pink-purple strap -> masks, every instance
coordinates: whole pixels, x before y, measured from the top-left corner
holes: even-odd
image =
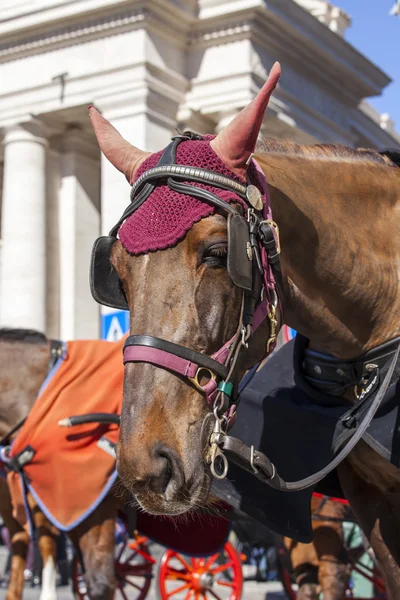
[[[204,368],[197,364],[166,351],[149,346],[135,345],[129,345],[124,348],[123,357],[124,364],[131,362],[145,362],[174,372],[189,378],[194,378],[200,368]],[[205,394],[206,400],[212,409],[218,391],[218,384],[216,380],[212,378],[201,388]],[[235,337],[230,340],[218,351],[212,355],[212,358],[221,364],[224,364],[228,356],[229,348]]]
[[[146,362],[173,371],[186,377],[195,377],[198,369],[198,365],[168,352],[153,347],[145,346],[127,346],[124,350],[123,359],[124,365],[128,362]]]

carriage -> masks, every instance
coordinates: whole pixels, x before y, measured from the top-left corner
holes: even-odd
[[[134,600],[144,600],[150,589],[151,581],[155,578],[155,588],[158,600],[167,600],[171,598],[195,598],[196,594],[203,600],[241,600],[245,581],[266,582],[274,569],[274,579],[279,580],[288,600],[296,600],[298,589],[288,548],[284,545],[281,538],[245,515],[236,515],[232,525],[233,536],[218,551],[206,556],[189,555],[167,547],[161,555],[152,553],[153,539],[135,530],[131,539],[122,514],[116,540],[115,568],[117,576],[116,600],[124,600],[126,588],[135,590]],[[346,590],[343,599],[352,598],[356,600],[384,600],[386,596],[384,584],[375,560],[364,538],[360,537],[358,525],[349,511],[344,519],[349,527],[345,537],[345,549],[348,563]],[[89,600],[79,560],[75,556],[72,571],[72,582],[74,593],[78,600]],[[251,561],[253,568],[248,576],[242,567]],[[322,520],[329,524],[329,518],[315,514],[314,518]],[[201,535],[200,531],[193,531],[195,535]],[[321,494],[314,495],[325,500]],[[271,549],[275,551],[271,560]],[[344,502],[340,498],[334,502]]]

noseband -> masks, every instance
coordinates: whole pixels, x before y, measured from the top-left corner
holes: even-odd
[[[167,184],[171,190],[193,197],[209,204],[227,215],[228,233],[228,246],[227,269],[232,282],[242,290],[241,311],[236,334],[210,357],[183,346],[156,337],[145,335],[133,335],[128,337],[124,345],[123,363],[148,363],[172,372],[182,377],[204,395],[216,420],[214,430],[215,435],[233,424],[236,415],[235,392],[237,387],[236,368],[240,354],[247,349],[251,336],[267,318],[269,323],[269,336],[266,346],[265,356],[275,348],[278,331],[278,316],[281,311],[282,285],[279,256],[279,233],[276,225],[271,219],[267,189],[263,174],[264,190],[250,181],[243,185],[233,179],[205,169],[176,164],[176,150],[179,143],[186,140],[199,140],[203,138],[190,132],[184,134],[175,137],[165,150],[157,166],[146,171],[134,183],[131,190],[131,202],[108,236],[97,239],[93,248],[91,266],[91,288],[93,297],[100,303],[117,308],[128,309],[127,304],[120,281],[110,262],[111,251],[121,225],[131,215],[147,200],[157,185]],[[227,469],[226,459],[211,435],[210,445],[211,451],[210,460],[212,473],[218,477],[225,477]],[[231,192],[241,198],[245,215],[210,191],[186,182],[203,184]],[[224,459],[223,474],[215,472],[214,464],[218,455]],[[261,177],[261,170],[256,166]]]

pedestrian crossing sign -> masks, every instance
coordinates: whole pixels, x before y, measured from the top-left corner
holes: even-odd
[[[101,320],[101,339],[108,341],[119,341],[129,330],[129,312],[120,310],[105,314],[102,315]]]

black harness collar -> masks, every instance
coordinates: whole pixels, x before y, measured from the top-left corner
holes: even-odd
[[[297,333],[296,340],[296,349],[300,357],[302,375],[311,387],[334,396],[342,396],[349,388],[354,390],[357,398],[376,372],[381,370],[391,359],[394,355],[400,342],[400,337],[395,338],[380,345],[359,356],[349,360],[339,359],[331,355],[308,349],[309,340]]]
[[[299,491],[314,486],[338,466],[362,438],[380,407],[384,404],[386,391],[391,384],[399,379],[400,345],[400,337],[385,343],[359,357],[351,361],[340,361],[327,355],[316,353],[321,360],[317,363],[311,362],[311,368],[314,364],[323,365],[327,374],[326,362],[331,372],[336,365],[336,371],[343,366],[343,375],[336,372],[336,376],[346,378],[344,383],[331,382],[322,380],[325,385],[323,392],[315,386],[310,384],[309,378],[304,375],[303,368],[308,342],[306,338],[297,334],[295,343],[294,364],[296,375],[296,383],[320,405],[334,404],[340,400],[336,396],[327,393],[327,384],[331,383],[330,389],[340,388],[344,390],[353,385],[361,384],[357,400],[340,419],[344,434],[335,456],[330,463],[312,475],[296,481],[286,481],[280,476],[271,460],[262,452],[246,445],[237,438],[225,434],[221,440],[221,446],[228,459],[254,475],[273,488],[283,491]],[[346,379],[353,375],[353,380]],[[369,365],[374,365],[370,370]],[[312,360],[316,358],[313,354]]]

